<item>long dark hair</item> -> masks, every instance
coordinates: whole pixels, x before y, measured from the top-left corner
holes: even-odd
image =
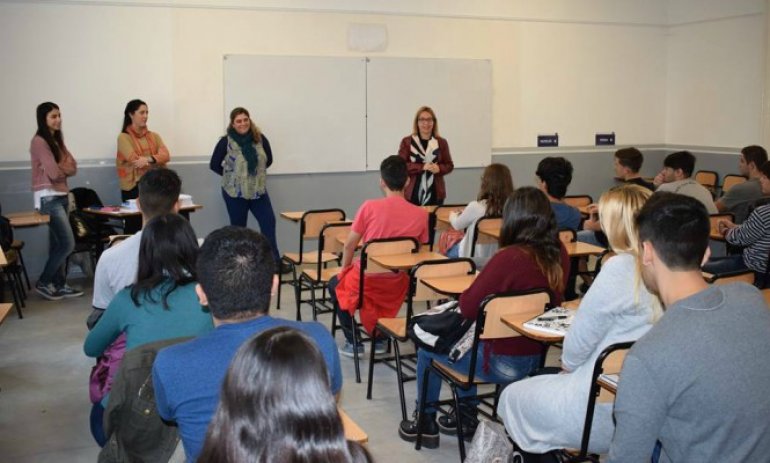
[[[551,289],[560,292],[564,290],[564,278],[561,260],[561,245],[558,235],[558,229],[555,217],[548,199],[544,193],[535,187],[523,187],[516,190],[509,197],[505,204],[503,211],[503,220],[499,242],[500,247],[515,245],[521,246],[524,250],[532,255],[542,273],[546,276]]]
[[[249,463],[253,462],[276,463],[314,462],[350,463],[367,462],[371,459],[363,448],[345,440],[344,430],[330,386],[324,359],[313,341],[298,330],[287,327],[278,327],[263,332],[245,342],[237,352],[224,379],[219,405],[211,423],[198,462],[213,463]]]
[[[135,113],[142,105],[148,106],[145,102],[139,99],[134,99],[128,102],[124,110],[124,118],[121,132],[127,133],[127,127],[132,124],[131,114]]]
[[[59,110],[59,106],[52,102],[45,102],[38,105],[36,111],[37,129],[36,134],[45,140],[54,156],[57,163],[61,160],[61,149],[65,147],[61,130],[57,130],[52,133],[47,124],[47,114],[54,110]]]
[[[485,214],[488,216],[501,216],[505,202],[513,191],[513,184],[511,174],[509,168],[502,164],[493,163],[486,167],[482,175],[480,189],[477,199],[479,201],[486,200],[486,210]]]
[[[198,253],[198,244],[193,230],[188,221],[177,214],[170,213],[153,218],[144,226],[141,238],[136,282],[131,287],[131,296],[136,307],[140,306],[140,295],[144,297],[151,302],[157,302],[152,293],[153,289],[166,282],[162,289],[162,301],[165,309],[169,308],[167,302],[168,295],[178,287],[196,281],[195,267]]]

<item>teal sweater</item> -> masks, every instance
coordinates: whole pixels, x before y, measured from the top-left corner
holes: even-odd
[[[152,290],[152,294],[158,302],[152,303],[145,297],[140,297],[140,307],[135,306],[131,298],[130,288],[123,289],[114,297],[99,321],[87,337],[84,344],[85,354],[90,357],[99,357],[122,332],[126,333],[126,349],[130,350],[141,345],[156,341],[188,336],[198,336],[214,329],[210,313],[200,305],[193,282],[175,289],[168,297],[168,310],[163,307],[161,292],[162,285]]]

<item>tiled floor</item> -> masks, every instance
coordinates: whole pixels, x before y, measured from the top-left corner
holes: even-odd
[[[89,432],[88,376],[93,362],[82,353],[82,343],[87,331],[85,320],[90,311],[91,293],[90,283],[86,283],[86,296],[59,302],[45,301],[32,292],[29,296],[23,319],[19,320],[12,312],[0,328],[0,462],[83,462],[96,461],[98,449]],[[404,442],[396,435],[401,416],[394,372],[381,364],[376,366],[373,400],[365,399],[367,362],[362,362],[363,384],[355,383],[353,361],[343,357],[344,388],[341,400],[343,408],[369,435],[369,448],[377,462],[447,462],[460,461],[455,438],[443,436],[439,449],[415,451],[412,444]],[[283,310],[272,312],[276,316],[294,318],[294,300],[288,289],[284,288]],[[413,382],[405,385],[410,414],[414,400],[415,386]],[[323,318],[322,322],[329,324],[329,319]]]

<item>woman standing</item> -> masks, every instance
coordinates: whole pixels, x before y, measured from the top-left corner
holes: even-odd
[[[439,135],[438,123],[434,112],[430,107],[424,106],[419,108],[414,118],[412,135],[405,137],[401,142],[398,155],[407,161],[409,177],[409,182],[405,189],[405,198],[416,205],[442,205],[446,197],[446,188],[443,176],[450,174],[454,168],[447,141]]]
[[[39,105],[36,109],[37,131],[31,142],[30,150],[31,158],[32,186],[35,208],[50,217],[49,228],[49,255],[43,271],[36,285],[36,291],[44,298],[50,300],[59,300],[63,298],[83,296],[83,292],[75,289],[66,284],[66,259],[75,247],[75,239],[69,222],[67,177],[74,176],[77,170],[77,162],[64,144],[61,128],[61,115],[59,107],[50,101]]]
[[[278,327],[263,332],[247,340],[236,353],[223,382],[220,402],[209,426],[203,449],[197,461],[208,463],[286,462],[331,463],[364,463],[372,461],[367,451],[357,443],[346,441],[342,422],[330,386],[325,362],[315,343],[300,331],[287,327]]]
[[[166,165],[170,158],[169,152],[159,134],[147,130],[147,123],[149,111],[146,103],[139,99],[135,99],[128,102],[124,111],[124,118],[122,130],[118,137],[118,150],[116,160],[116,165],[122,200],[136,199],[138,195],[138,182],[144,173],[153,167]]]
[[[238,107],[231,111],[227,134],[220,139],[214,149],[210,163],[210,169],[222,177],[222,193],[227,209],[231,225],[246,227],[249,210],[253,214],[259,225],[261,233],[265,235],[271,243],[276,265],[280,265],[281,260],[276,239],[276,224],[275,217],[266,186],[266,170],[272,164],[273,158],[269,141],[256,125],[251,122],[250,115],[246,108]]]

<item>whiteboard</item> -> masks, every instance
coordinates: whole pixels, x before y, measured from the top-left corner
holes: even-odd
[[[251,117],[270,141],[274,161],[269,173],[292,173],[361,171],[366,169],[365,69],[364,58],[228,55],[224,59],[224,112],[225,124],[229,123],[229,112],[240,105],[250,111]]]
[[[428,105],[436,111],[441,136],[448,140],[455,167],[477,167],[491,163],[492,99],[490,61],[410,58],[363,58],[227,55],[224,60],[224,116],[226,126],[231,108],[242,106],[250,111],[252,118],[270,140],[274,158],[270,173],[303,173],[377,170],[382,158],[397,153],[400,140],[411,132],[415,112],[419,106]]]
[[[487,60],[437,59],[410,58],[373,58],[368,62],[367,75],[367,166],[369,170],[378,170],[380,161],[386,156],[397,153],[401,139],[412,133],[412,125],[417,108],[429,105],[436,113],[440,135],[448,141],[451,155],[456,167],[474,167],[485,166],[491,162],[492,131],[492,105],[491,62]]]

